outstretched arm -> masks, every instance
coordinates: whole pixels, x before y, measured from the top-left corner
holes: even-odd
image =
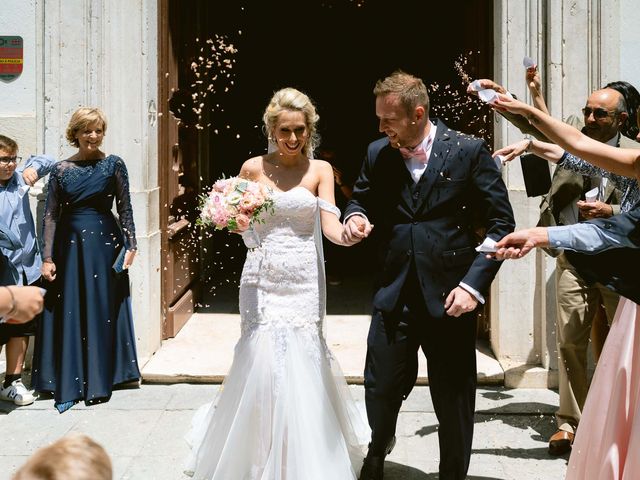
[[[541,82],[539,71],[537,70],[537,66],[527,68],[525,76],[526,82],[532,98],[533,105],[537,108],[547,114],[549,113],[544,97],[542,93]]]
[[[529,123],[525,117],[520,114],[512,113],[509,111],[499,111],[500,115],[521,131],[521,133],[530,135],[542,141],[549,141],[539,130]],[[481,88],[486,89],[491,89],[501,94],[506,94],[507,90],[502,86],[490,79],[478,79]],[[471,95],[477,95],[477,93],[470,84],[466,92]]]
[[[584,135],[576,129],[556,119],[533,107],[501,94],[494,105],[499,110],[524,115],[529,121],[533,125],[543,133],[553,142],[573,154],[593,164],[620,175],[631,177],[640,175],[640,150],[619,148],[613,147],[594,140]]]
[[[554,164],[560,161],[565,151],[559,146],[552,143],[544,142],[534,139],[525,139],[508,146],[507,146],[495,151],[493,154],[494,159],[498,155],[502,156],[503,162],[508,162],[521,155],[528,152],[532,153]]]
[[[497,260],[521,258],[535,248],[550,247],[576,251],[581,253],[594,254],[611,249],[622,248],[640,248],[637,237],[633,235],[637,228],[637,213],[632,211],[609,219],[602,219],[565,226],[547,227],[536,227],[514,232],[506,236],[496,244],[497,250],[493,255]]]

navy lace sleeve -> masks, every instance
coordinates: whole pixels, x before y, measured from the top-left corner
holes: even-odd
[[[118,213],[120,224],[123,230],[126,250],[136,249],[137,245],[135,233],[135,228],[130,196],[128,172],[124,161],[120,158],[116,156],[114,173],[116,182],[116,190],[115,194],[116,202],[116,208]]]
[[[52,258],[53,245],[54,241],[57,222],[60,214],[60,185],[59,181],[60,167],[60,163],[55,164],[50,174],[47,186],[47,195],[45,205],[45,211],[43,221],[43,259],[47,260]]]
[[[609,179],[615,183],[618,189],[624,191],[629,184],[634,179],[618,175],[591,164],[582,159],[575,156],[567,152],[565,152],[561,160],[558,164],[563,168],[570,170],[583,175],[604,177]]]

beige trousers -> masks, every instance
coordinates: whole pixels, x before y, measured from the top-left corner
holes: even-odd
[[[612,322],[619,299],[619,295],[599,284],[589,286],[578,274],[563,254],[557,257],[556,270],[557,304],[557,322],[556,326],[558,354],[559,392],[559,407],[556,417],[559,429],[574,433],[580,419],[589,387],[587,367],[587,353],[592,325],[596,316],[603,305],[607,316],[608,324]]]

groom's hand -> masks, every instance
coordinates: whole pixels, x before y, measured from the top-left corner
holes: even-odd
[[[369,235],[373,227],[373,225],[368,222],[368,220],[360,215],[353,215],[348,219],[343,228],[342,236],[342,240],[345,245],[353,245],[361,241]]]
[[[461,287],[457,286],[454,290],[453,289],[447,297],[444,305],[447,315],[455,317],[459,317],[461,315],[472,311],[476,308],[478,301],[474,296]]]

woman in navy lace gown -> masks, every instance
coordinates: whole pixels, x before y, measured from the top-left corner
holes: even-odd
[[[36,340],[32,384],[38,392],[53,392],[56,407],[61,413],[80,401],[90,404],[108,401],[114,385],[138,380],[140,376],[136,353],[127,268],[132,264],[136,249],[135,229],[130,199],[127,169],[122,159],[114,155],[105,155],[100,148],[106,129],[106,118],[98,108],[80,108],[73,114],[66,132],[67,140],[79,150],[67,160],[58,162],[50,174],[44,221],[43,277],[49,281],[45,311]],[[118,273],[113,269],[114,262],[123,246],[125,247],[124,270]],[[119,218],[119,223],[112,212],[114,198]]]

